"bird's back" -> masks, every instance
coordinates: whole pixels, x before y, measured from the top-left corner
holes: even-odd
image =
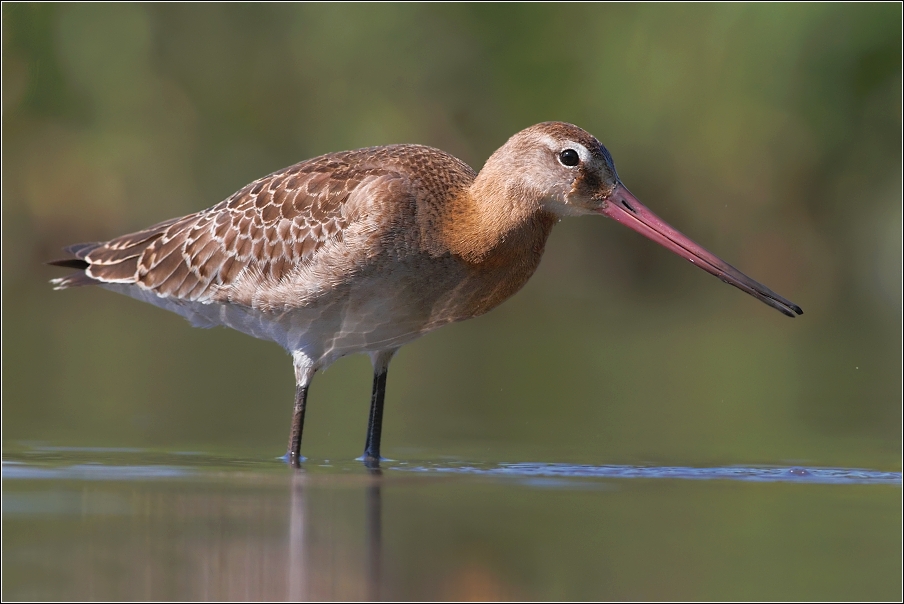
[[[63,287],[93,283],[133,284],[158,295],[188,301],[229,301],[257,307],[276,304],[259,297],[273,285],[289,277],[294,270],[316,264],[318,258],[330,253],[329,245],[361,234],[382,235],[381,230],[412,213],[411,203],[426,197],[447,197],[468,186],[475,176],[472,169],[458,159],[437,149],[416,145],[395,145],[329,154],[304,161],[256,180],[214,207],[101,243],[80,244],[67,249],[83,262],[84,276],[76,274],[57,281]],[[257,298],[249,292],[248,282],[253,281]]]

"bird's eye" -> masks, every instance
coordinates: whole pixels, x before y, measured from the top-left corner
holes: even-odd
[[[568,167],[572,167],[576,166],[579,162],[579,156],[577,152],[573,149],[568,148],[562,151],[559,155],[559,160],[561,164]]]

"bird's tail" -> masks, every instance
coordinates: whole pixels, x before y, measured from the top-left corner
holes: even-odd
[[[89,252],[104,244],[100,243],[94,242],[77,244],[64,248],[65,251],[76,257],[53,260],[45,263],[49,265],[75,269],[79,271],[60,278],[53,279],[49,282],[54,285],[54,289],[58,290],[75,287],[95,284],[99,282],[86,274],[85,271],[90,265],[84,258]]]

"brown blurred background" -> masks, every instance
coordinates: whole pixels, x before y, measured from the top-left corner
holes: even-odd
[[[539,271],[523,292],[486,317],[445,328],[401,350],[389,379],[383,454],[395,458],[450,456],[490,460],[578,461],[585,463],[784,463],[901,468],[901,8],[898,4],[844,5],[99,5],[3,4],[3,387],[3,443],[225,450],[267,456],[283,453],[294,387],[290,360],[278,346],[223,329],[197,330],[175,315],[97,288],[53,292],[47,281],[63,272],[43,264],[68,244],[103,239],[210,206],[258,176],[327,151],[413,141],[446,149],[476,168],[513,133],[538,121],[565,120],[591,131],[611,150],[623,181],[643,202],[693,239],[804,308],[806,315],[792,321],[622,227],[603,219],[571,219],[556,227]],[[303,453],[315,457],[355,457],[363,445],[371,375],[366,357],[343,359],[313,382]]]

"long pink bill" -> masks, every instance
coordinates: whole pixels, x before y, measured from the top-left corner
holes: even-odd
[[[725,282],[734,286],[790,317],[803,314],[802,309],[798,306],[745,275],[689,239],[666,223],[642,204],[619,182],[607,199],[604,205],[599,212],[636,231],[663,246]]]

